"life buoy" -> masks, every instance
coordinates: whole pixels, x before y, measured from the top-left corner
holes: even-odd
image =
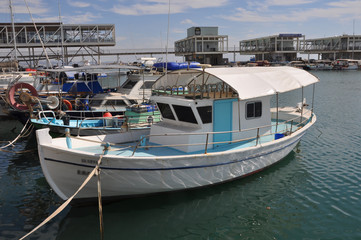
[[[24,104],[18,103],[15,98],[15,93],[20,89],[28,89],[30,92],[32,96],[38,97],[38,94],[35,88],[31,85],[27,83],[24,83],[20,82],[18,83],[17,83],[11,87],[8,93],[8,97],[10,105],[16,109],[19,110],[27,110],[28,108],[28,106]],[[30,104],[32,105],[36,104],[34,103]]]
[[[72,104],[70,103],[71,102],[65,99],[62,100],[63,104],[65,104],[67,106],[68,110],[72,110],[73,108],[72,109]]]

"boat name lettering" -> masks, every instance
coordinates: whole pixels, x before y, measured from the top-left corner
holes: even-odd
[[[99,162],[97,160],[85,159],[81,159],[81,160],[82,163],[95,164],[95,165]]]
[[[81,170],[78,169],[77,172],[78,175],[83,175],[87,176],[91,173],[89,171]]]

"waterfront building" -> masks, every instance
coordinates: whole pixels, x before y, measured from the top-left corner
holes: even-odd
[[[305,49],[305,53],[310,54],[318,54],[318,59],[327,60],[327,59],[331,60],[342,59],[361,59],[361,35],[340,35],[342,36],[337,36],[321,38],[311,39],[306,40]]]
[[[181,40],[175,41],[175,55],[184,57],[186,61],[194,61],[206,64],[219,65],[227,63],[227,60],[223,59],[223,54],[228,53],[228,35],[218,35],[218,27],[192,27],[187,30],[187,38]]]
[[[304,51],[305,35],[299,34],[280,34],[276,35],[240,41],[240,55],[255,55],[255,61],[267,60],[271,62],[278,62],[293,61],[297,59],[297,53]]]

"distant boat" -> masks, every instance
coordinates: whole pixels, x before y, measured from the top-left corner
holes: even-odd
[[[361,68],[361,60],[349,59],[337,59],[331,64],[333,65],[333,69],[338,70],[357,70]]]
[[[49,134],[49,129],[36,130],[39,157],[43,172],[50,186],[64,200],[72,196],[94,168],[102,155],[100,166],[101,191],[104,198],[135,196],[203,187],[225,182],[256,173],[276,163],[289,154],[309,128],[315,123],[316,117],[313,111],[313,102],[309,110],[303,98],[297,106],[279,107],[278,100],[284,93],[296,90],[303,92],[304,88],[320,81],[315,76],[303,70],[289,67],[259,67],[255,68],[237,67],[229,68],[185,69],[173,71],[157,80],[153,87],[153,94],[149,100],[156,102],[164,121],[152,125],[150,135],[132,134],[113,134],[73,138],[52,138]],[[81,202],[98,197],[96,178],[92,177],[90,182],[73,198]],[[271,99],[274,95],[278,101],[276,107],[271,107]]]
[[[189,62],[191,63],[185,62],[181,63],[173,62],[157,62],[159,63],[154,63],[153,67],[155,67],[158,71],[162,72],[166,69],[169,71],[180,70],[178,69],[196,68],[201,68],[200,63],[196,62]]]
[[[332,62],[331,60],[318,60],[312,63],[309,63],[308,65],[310,68],[310,70],[331,70],[333,69]]]

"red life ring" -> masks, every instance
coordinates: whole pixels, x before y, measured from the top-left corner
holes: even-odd
[[[73,108],[72,109],[72,104],[70,103],[71,102],[65,99],[61,100],[63,101],[63,105],[64,104],[67,106],[68,110],[72,110]]]
[[[31,93],[31,95],[37,97],[38,95],[38,94],[35,88],[31,85],[27,83],[24,83],[20,82],[18,83],[17,83],[11,87],[8,93],[9,102],[15,109],[20,110],[27,110],[28,108],[25,104],[21,104],[15,101],[15,94],[18,90],[19,89],[28,89]],[[33,103],[32,105],[34,105]]]

